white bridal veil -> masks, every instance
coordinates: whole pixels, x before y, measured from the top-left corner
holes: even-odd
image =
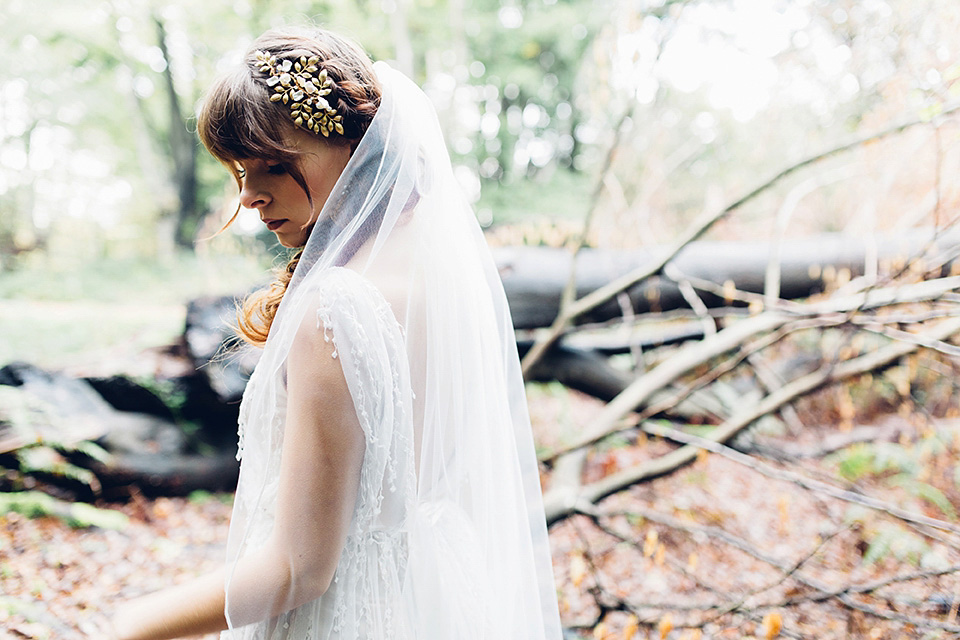
[[[457,640],[472,639],[558,640],[561,634],[535,456],[510,315],[499,278],[479,228],[455,180],[432,105],[416,84],[381,62],[374,66],[383,91],[381,106],[321,212],[274,321],[261,358],[244,394],[240,417],[242,465],[228,544],[226,614],[232,627],[224,638],[273,638]],[[357,504],[333,583],[322,597],[269,620],[268,613],[248,610],[251,602],[270,600],[239,592],[231,577],[238,560],[264,543],[272,529],[284,428],[286,359],[301,321],[316,317],[318,326],[335,345],[366,441]]]

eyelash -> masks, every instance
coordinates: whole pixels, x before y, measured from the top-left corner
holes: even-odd
[[[276,164],[270,165],[267,166],[267,173],[274,175],[281,175],[287,172],[285,167],[281,162]],[[237,168],[238,174],[241,180],[245,178],[247,174],[246,170],[242,168]]]

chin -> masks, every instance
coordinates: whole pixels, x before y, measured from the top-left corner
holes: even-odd
[[[278,243],[287,248],[301,248],[305,246],[308,235],[306,234],[302,236],[292,237],[288,235],[282,236],[277,236]]]

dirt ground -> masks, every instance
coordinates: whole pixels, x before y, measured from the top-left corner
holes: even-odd
[[[691,640],[730,638],[892,639],[960,637],[948,628],[958,625],[956,597],[960,592],[960,535],[916,525],[764,475],[715,453],[675,472],[614,495],[598,505],[606,515],[595,521],[583,515],[566,519],[550,529],[554,568],[562,618],[569,638]],[[13,512],[0,517],[0,632],[4,638],[106,638],[106,617],[119,600],[170,585],[216,568],[223,556],[230,513],[229,496],[195,495],[190,498],[135,499],[126,504],[100,505],[120,510],[130,518],[123,530],[75,529],[54,518],[29,519]],[[531,393],[531,414],[539,441],[582,422],[598,407],[590,398],[560,393]],[[591,454],[584,479],[588,482],[674,446],[656,439],[627,439]],[[874,496],[902,509],[956,523],[956,513],[946,515],[930,501],[885,477],[870,477],[853,487],[859,494]],[[926,481],[955,505],[956,445],[926,455]],[[767,464],[846,487],[837,477],[838,458],[830,456],[784,464],[767,460]],[[798,446],[822,442],[831,425],[807,425],[808,430],[789,441]],[[902,443],[921,426],[904,423],[899,438]],[[957,424],[939,423],[924,428],[958,433]],[[894,580],[882,588],[873,583]]]

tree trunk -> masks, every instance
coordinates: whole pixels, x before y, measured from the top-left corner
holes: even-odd
[[[198,219],[197,144],[194,136],[189,130],[183,115],[172,72],[172,63],[166,43],[166,29],[161,19],[154,14],[153,19],[157,34],[157,43],[166,64],[163,71],[164,87],[167,99],[169,123],[167,137],[168,146],[173,165],[172,177],[178,197],[175,239],[177,246],[192,250]]]
[[[900,260],[907,263],[929,244],[939,252],[960,245],[960,232],[944,234],[935,240],[932,231],[920,231],[898,238],[863,239],[835,233],[787,241],[780,248],[780,297],[784,299],[804,298],[825,289],[846,270],[849,278],[863,274],[865,265],[873,254],[880,263]],[[558,314],[561,295],[570,271],[571,255],[566,249],[525,246],[494,248],[494,254],[509,302],[516,329],[528,329],[549,326]],[[698,288],[696,281],[707,281],[719,289],[729,282],[742,291],[763,295],[769,256],[778,249],[768,242],[692,242],[670,262],[668,272],[681,280],[680,274],[694,280],[694,287],[705,306],[713,308],[730,305],[732,301]],[[582,296],[655,259],[659,247],[650,247],[627,251],[585,249],[580,253],[577,266],[577,298]],[[639,283],[627,291],[635,314],[690,308],[675,279],[662,276]],[[598,322],[622,317],[623,310],[618,300],[612,300],[579,319],[580,323]]]

